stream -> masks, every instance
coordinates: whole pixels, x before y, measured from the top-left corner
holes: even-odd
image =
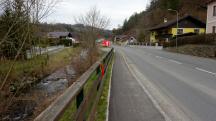
[[[46,106],[48,105],[67,89],[69,85],[73,83],[77,77],[76,76],[76,72],[72,65],[69,65],[56,71],[50,75],[46,77],[33,87],[29,90],[22,96],[18,99],[14,100],[10,107],[9,106],[9,111],[4,114],[0,118],[1,121],[26,121],[33,120],[34,117],[38,112],[34,113],[39,110],[39,112],[43,111]],[[80,58],[84,59],[88,56],[88,52],[89,51],[85,50],[81,52],[80,57]],[[106,49],[102,51],[109,51]],[[47,100],[47,105],[46,103]]]
[[[76,77],[76,73],[74,69],[71,65],[70,65],[58,70],[53,73],[47,77],[40,81],[41,82],[37,84],[22,97],[22,99],[18,99],[14,101],[12,105],[9,107],[9,111],[0,119],[3,121],[25,121],[30,120],[32,119],[28,119],[34,115],[34,113],[35,109],[39,106],[40,106],[43,101],[48,99],[51,103],[52,99],[55,99],[56,95],[61,94],[64,90],[68,88],[70,83],[72,83]],[[30,97],[32,98],[27,98]]]

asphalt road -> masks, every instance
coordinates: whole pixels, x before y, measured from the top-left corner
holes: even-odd
[[[129,66],[129,69],[133,74],[140,83],[138,83],[141,87],[146,86],[148,91],[152,96],[154,101],[160,106],[162,110],[170,119],[175,121],[178,120],[184,121],[188,120],[195,121],[216,121],[216,61],[214,60],[179,54],[171,53],[160,50],[150,49],[131,47],[115,47],[116,51],[121,53],[125,59]],[[121,59],[118,63],[118,53],[117,56],[117,63],[114,67],[113,81],[111,94],[115,99],[111,98],[111,116],[118,116],[118,112],[128,109],[123,107],[119,108],[118,107],[123,104],[127,107],[129,102],[123,102],[126,101],[123,97],[114,97],[119,93],[123,93],[122,95],[128,96],[127,94],[133,95],[140,94],[141,90],[133,92],[131,89],[136,89],[140,86],[136,85],[128,85],[135,79],[130,79],[126,76],[132,73],[125,74],[121,76],[114,74],[117,73],[124,73],[125,69],[119,67],[115,68],[117,66],[121,64],[125,60]],[[119,116],[124,116],[128,117],[136,114],[131,113]],[[143,106],[146,105],[140,102],[139,105]],[[128,89],[129,90],[124,93],[123,91]],[[112,109],[112,108],[117,106],[117,108]],[[129,97],[132,99],[135,97]],[[143,121],[141,118],[139,121]],[[153,119],[148,121],[154,121]],[[116,120],[110,120],[113,121],[118,121]],[[124,120],[118,120],[121,121],[126,121]],[[112,115],[113,111],[115,113]],[[145,93],[144,91],[141,93]]]

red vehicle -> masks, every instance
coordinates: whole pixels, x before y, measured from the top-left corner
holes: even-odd
[[[107,40],[103,40],[105,41],[102,41],[102,46],[105,47],[110,47],[111,46],[111,42]]]

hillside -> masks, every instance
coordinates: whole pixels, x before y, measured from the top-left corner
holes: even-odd
[[[53,24],[52,24],[43,23],[39,24],[39,31],[44,34],[45,34],[49,32],[73,32],[77,34],[81,33],[80,32],[80,31],[84,31],[84,30],[89,27],[87,27],[81,24],[75,24],[73,25],[69,24],[65,24],[61,23]],[[108,30],[101,30],[100,35],[101,36],[110,36],[108,37],[112,36],[112,31]]]
[[[168,21],[174,19],[176,19],[176,14],[177,13],[168,11],[169,8],[174,9],[179,11],[180,15],[180,17],[185,15],[188,14],[193,16],[205,22],[206,20],[206,12],[207,10],[205,4],[205,0],[151,0],[150,4],[146,9],[146,10],[140,13],[136,13],[131,16],[130,18],[125,20],[122,27],[114,31],[115,34],[128,34],[136,36],[138,38],[143,38],[143,41],[145,36],[146,40],[145,38],[146,42],[147,40],[148,33],[147,29],[159,24],[163,22],[166,17]]]
[[[55,24],[41,23],[40,25],[39,23],[39,28],[41,32],[45,32],[45,33],[49,32],[58,31],[66,32],[70,31],[68,32],[73,32],[80,29],[84,29],[84,25],[80,24],[70,25],[72,24],[67,24],[59,23]]]

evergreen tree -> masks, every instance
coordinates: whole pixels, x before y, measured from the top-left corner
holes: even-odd
[[[127,18],[126,20],[125,18],[122,29],[123,31],[127,31],[129,29],[128,24]]]
[[[142,29],[139,33],[138,37],[138,41],[141,42],[145,42],[145,35]]]
[[[180,0],[170,0],[166,1],[169,3],[167,5],[169,9],[171,9],[178,10],[180,6]]]
[[[23,0],[14,0],[11,4],[10,0],[7,5],[6,3],[6,7],[2,17],[1,18],[1,28],[2,26],[1,32],[0,39],[4,39],[4,42],[0,45],[1,51],[1,56],[3,56],[7,58],[14,58],[18,53],[17,52],[22,48],[20,53],[18,54],[21,55],[24,59],[26,55],[26,50],[30,48],[31,46],[31,37],[33,33],[32,30],[30,22],[30,18],[26,12]]]

